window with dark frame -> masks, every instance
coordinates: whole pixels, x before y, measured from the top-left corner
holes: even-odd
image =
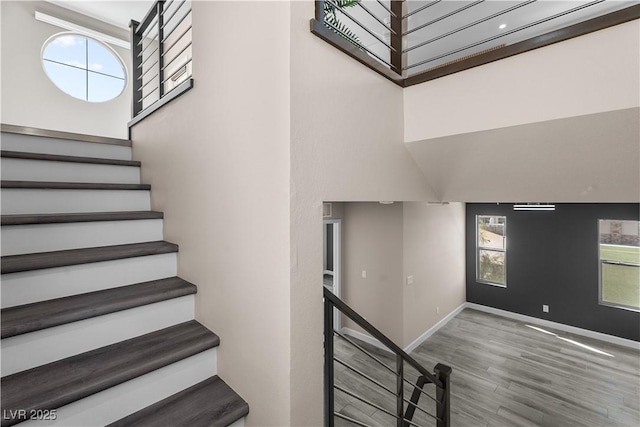
[[[599,256],[599,300],[600,304],[637,311],[640,310],[640,221],[630,220],[621,220],[601,219],[598,224],[599,238],[598,246]]]
[[[482,215],[476,215],[476,281],[482,283],[505,287],[507,286],[506,275],[506,216]]]

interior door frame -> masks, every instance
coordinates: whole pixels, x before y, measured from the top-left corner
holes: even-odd
[[[334,288],[334,294],[339,298],[341,298],[341,289],[342,285],[341,280],[342,276],[341,272],[342,268],[341,261],[341,237],[342,219],[324,219],[323,224],[323,277],[325,273],[324,267],[326,264],[326,251],[324,246],[326,243],[326,224],[333,224],[333,258],[334,256],[333,265],[334,269],[333,274]],[[336,330],[341,330],[341,316],[339,310],[334,310],[334,326]]]

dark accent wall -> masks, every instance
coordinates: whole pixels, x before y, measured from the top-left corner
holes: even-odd
[[[640,313],[599,304],[598,235],[598,219],[640,220],[640,205],[631,203],[619,204],[556,204],[556,211],[513,211],[513,204],[466,204],[466,239],[467,301],[521,314],[633,340],[640,341]],[[480,214],[487,215],[503,215],[507,217],[507,288],[502,288],[476,282],[475,227],[475,217]],[[542,313],[542,304],[550,305],[550,313]]]

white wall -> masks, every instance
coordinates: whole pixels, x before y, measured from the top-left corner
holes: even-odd
[[[465,205],[458,203],[446,205],[430,205],[423,202],[403,203],[403,264],[404,280],[403,303],[403,347],[407,346],[466,301],[465,248]],[[408,285],[407,276],[413,276],[413,283]]]
[[[2,1],[1,51],[2,59],[1,85],[2,123],[62,131],[120,138],[127,138],[127,123],[130,118],[131,106],[130,84],[126,86],[124,92],[116,99],[102,103],[90,103],[71,97],[56,87],[46,75],[41,62],[41,51],[45,42],[50,36],[67,30],[35,20],[35,11],[39,11],[50,15],[128,41],[128,35],[126,31],[42,1]],[[130,50],[111,45],[124,61],[126,67],[130,70]]]
[[[523,201],[536,202],[640,202],[640,108],[626,109],[450,136],[408,143],[407,146],[429,181],[437,191],[441,200],[471,202],[504,202]]]
[[[291,426],[322,425],[322,287],[318,285],[322,274],[322,201],[433,200],[434,196],[403,144],[403,106],[402,89],[342,53],[309,32],[309,21],[314,15],[314,3],[310,1],[291,2],[291,267]]]
[[[401,347],[406,347],[466,301],[465,288],[465,204],[436,205],[423,202],[409,202],[384,205],[374,202],[344,203],[343,229],[343,277],[341,298],[378,329]],[[353,322],[346,320],[342,325],[360,332],[365,332]],[[413,276],[413,284],[408,283],[408,276]],[[361,277],[365,269],[367,278]]]
[[[405,89],[404,98],[405,141],[410,142],[445,136],[630,108],[640,106],[640,21],[636,20],[464,71]]]
[[[403,204],[382,205],[376,202],[369,203],[344,203],[345,211],[343,223],[343,277],[341,299],[384,334],[399,345],[403,346],[403,288],[402,284],[403,270]],[[359,331],[364,332],[358,325],[346,318],[343,326]],[[366,271],[366,278],[362,277],[362,271]]]
[[[467,202],[546,201],[565,202],[636,202],[640,200],[640,55],[640,21],[636,20],[404,89],[405,139],[408,148],[440,200]]]
[[[193,66],[194,88],[132,128],[134,157],[143,162],[142,181],[152,185],[152,208],[165,212],[165,239],[179,244],[178,271],[180,276],[197,285],[196,319],[220,335],[221,343],[218,353],[218,373],[251,405],[246,426],[290,426],[290,298],[289,123],[290,117],[289,94],[289,4],[285,2],[193,2]]]

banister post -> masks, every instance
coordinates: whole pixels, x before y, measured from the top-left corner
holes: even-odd
[[[403,60],[404,56],[402,53],[403,45],[403,38],[402,34],[404,30],[403,19],[402,19],[404,12],[404,0],[391,0],[391,9],[390,22],[392,31],[390,35],[390,39],[392,50],[390,50],[390,61],[393,71],[402,77],[404,64]]]
[[[315,3],[315,19],[320,22],[324,22],[324,0],[316,0]]]
[[[130,38],[132,58],[131,66],[132,68],[131,72],[132,90],[132,118],[135,118],[139,114],[142,109],[141,101],[142,95],[140,88],[142,87],[142,79],[141,81],[142,69],[139,67],[142,62],[142,58],[138,56],[142,53],[141,37],[137,32],[140,23],[134,20],[131,20],[129,25],[130,29]]]
[[[436,403],[437,427],[451,427],[450,410],[450,377],[452,370],[452,368],[446,365],[438,363],[434,368],[435,375],[442,382],[442,387],[436,387]]]
[[[334,427],[334,365],[333,361],[334,357],[334,348],[333,333],[334,329],[333,314],[333,305],[329,299],[325,297],[324,302],[324,365],[325,381],[324,385],[325,409],[325,426],[330,427]]]
[[[397,423],[397,427],[404,427],[404,376],[404,361],[401,355],[397,354],[396,357],[396,364],[397,384],[396,391],[397,395],[396,406]]]

